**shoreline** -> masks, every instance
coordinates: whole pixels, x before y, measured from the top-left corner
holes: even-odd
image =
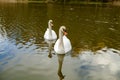
[[[77,4],[75,5],[80,4],[86,4],[90,5],[88,4],[93,5],[91,4],[96,5],[104,5],[104,4],[108,5],[106,4],[116,6],[120,6],[120,1],[109,2],[103,3],[105,2],[92,2],[78,1],[77,3],[77,1],[63,2],[54,2],[40,1],[12,1],[14,2],[10,1],[12,2],[8,1],[9,2],[5,1],[0,1],[0,4],[7,4],[5,3],[9,4],[10,3],[17,4],[15,3],[20,4],[18,3],[25,4],[30,4],[28,3],[33,4],[31,3],[36,4],[50,4],[48,3],[55,4],[74,4],[72,5]]]
[[[106,2],[108,3],[100,2],[86,2],[84,1],[76,2],[77,1],[73,2],[75,1],[67,2],[53,2],[41,1],[16,1],[12,2],[8,1],[9,2],[1,1],[0,2],[1,3],[47,3],[60,4],[109,4],[113,2]]]

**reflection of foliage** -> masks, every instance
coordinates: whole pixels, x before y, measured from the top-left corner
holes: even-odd
[[[101,49],[105,47],[105,43],[101,42],[99,43],[95,46],[92,47],[92,51],[94,51],[94,52]]]
[[[70,3],[68,2],[72,3],[76,3],[87,2],[87,3],[90,2],[101,2],[105,3],[110,2],[114,3],[114,1],[116,5],[116,0],[0,0],[3,2],[37,2],[35,3],[39,2],[43,3],[47,2],[51,2],[62,3]],[[117,3],[119,3],[118,1]]]
[[[27,0],[30,1],[41,1],[54,2],[110,2],[115,0]]]
[[[106,47],[105,43],[104,42],[100,42],[95,45],[91,46],[85,45],[81,47],[78,47],[73,49],[74,53],[75,54],[72,54],[73,57],[78,55],[83,51],[92,50],[90,51],[97,52],[95,51],[100,50],[105,47]]]

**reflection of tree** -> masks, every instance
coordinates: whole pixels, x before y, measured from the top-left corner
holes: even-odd
[[[54,7],[53,9],[54,5],[50,3],[48,3],[47,6],[47,15],[48,19],[53,19],[54,15],[53,13],[54,11]]]
[[[116,2],[118,0],[46,0],[46,2],[58,2],[63,3],[74,2],[72,3],[76,2],[74,3],[81,2],[88,2],[86,3],[93,2],[101,2],[105,3],[110,2]]]
[[[28,0],[0,0],[2,2],[8,2],[12,3],[19,2],[28,2]]]

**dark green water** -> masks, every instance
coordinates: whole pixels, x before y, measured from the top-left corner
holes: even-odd
[[[65,76],[64,80],[119,80],[120,78],[120,68],[119,70],[120,64],[120,55],[119,57],[120,51],[120,7],[108,5],[66,5],[56,4],[58,5],[52,4],[0,4],[0,28],[6,27],[5,28],[7,34],[3,34],[3,32],[0,32],[0,80],[63,80],[58,77],[62,77],[62,74],[58,76],[57,74],[59,70],[58,69],[61,64],[62,66],[62,72]],[[46,44],[43,37],[45,31],[47,27],[47,23],[50,18],[54,21],[54,26],[53,28],[58,35],[58,30],[61,25],[65,25],[67,28],[68,34],[68,38],[70,39],[72,46],[73,49],[71,53],[66,55],[58,56],[55,54],[53,54],[52,58],[48,58],[49,51],[49,47],[47,43]],[[58,62],[58,58],[59,58],[64,62],[59,65]],[[51,53],[54,53],[54,50],[52,49]],[[5,35],[2,38],[1,35]]]

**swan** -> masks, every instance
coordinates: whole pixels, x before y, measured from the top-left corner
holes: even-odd
[[[67,33],[66,31],[66,27],[65,26],[61,26],[59,30],[59,37],[54,46],[54,51],[58,54],[64,54],[70,51],[71,51],[72,48],[70,40],[66,37]]]
[[[46,30],[44,35],[44,39],[49,40],[53,40],[57,39],[57,36],[54,30],[52,30],[53,23],[52,25],[53,21],[51,20],[48,21],[48,26],[47,30]]]

